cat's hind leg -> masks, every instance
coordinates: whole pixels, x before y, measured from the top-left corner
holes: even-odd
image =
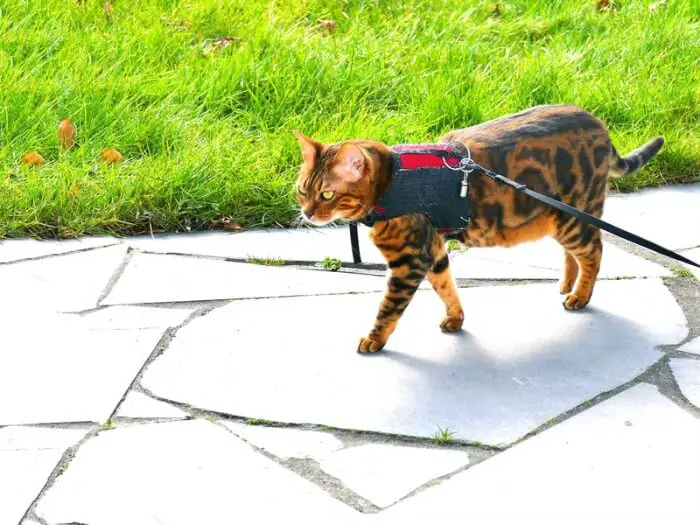
[[[576,221],[575,225],[566,233],[559,233],[556,238],[566,251],[569,256],[574,259],[578,267],[578,275],[573,290],[566,295],[563,305],[568,310],[577,310],[586,306],[590,301],[599,271],[602,258],[602,243],[600,229]],[[567,293],[563,286],[562,292]],[[569,266],[567,258],[567,267]]]

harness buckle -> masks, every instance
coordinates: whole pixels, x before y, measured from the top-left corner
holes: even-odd
[[[464,145],[468,156],[461,158],[457,167],[450,166],[446,161],[444,157],[442,157],[443,164],[449,169],[453,171],[461,171],[463,174],[463,178],[461,182],[460,197],[464,199],[468,197],[469,175],[474,169],[474,163],[471,157],[471,153],[468,146]]]

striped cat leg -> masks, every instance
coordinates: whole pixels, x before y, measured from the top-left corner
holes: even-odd
[[[436,236],[433,246],[433,254],[436,261],[427,275],[428,280],[446,305],[446,315],[439,327],[446,332],[456,332],[462,329],[464,318],[464,314],[457,291],[456,285],[452,277],[449,267],[449,258],[445,248],[444,240],[440,236]]]
[[[579,269],[578,276],[573,291],[566,296],[563,305],[568,310],[577,310],[586,306],[590,301],[598,274],[602,257],[602,244],[600,230],[594,227],[586,225],[581,225],[565,239],[557,239],[568,253],[576,260]]]
[[[409,304],[419,286],[434,263],[431,251],[433,239],[436,234],[428,222],[422,217],[409,216],[383,221],[373,228],[372,240],[386,258],[391,273],[384,298],[381,304],[373,327],[368,336],[361,339],[357,349],[360,353],[375,352],[381,350],[394,330],[401,316]]]
[[[563,274],[559,284],[560,284],[560,294],[567,294],[571,292],[573,288],[578,275],[579,269],[575,258],[568,251],[564,250],[564,265]]]

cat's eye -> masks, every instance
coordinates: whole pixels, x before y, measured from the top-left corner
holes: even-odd
[[[321,193],[321,198],[324,200],[330,200],[334,197],[335,193],[334,191],[325,191]]]

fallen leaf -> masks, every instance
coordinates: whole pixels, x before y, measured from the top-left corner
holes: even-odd
[[[100,157],[104,162],[111,163],[118,163],[123,162],[124,158],[121,153],[117,150],[113,148],[101,151]]]
[[[65,149],[70,149],[75,143],[76,128],[69,119],[66,119],[59,124],[58,131],[59,142],[61,146]]]
[[[239,231],[244,228],[239,224],[232,221],[234,220],[229,216],[223,216],[213,222],[215,225],[220,224],[225,230],[232,231]]]
[[[316,25],[321,29],[327,31],[328,33],[332,33],[336,28],[336,22],[333,20],[318,20]]]
[[[112,22],[112,5],[109,1],[105,1],[103,6],[103,10],[106,18],[108,22]]]
[[[206,56],[230,46],[236,39],[227,36],[212,40],[208,40],[203,43],[203,54]]]
[[[660,0],[656,2],[649,5],[649,10],[650,12],[654,12],[660,8],[666,6],[667,2],[666,0]]]
[[[32,151],[24,154],[22,158],[22,164],[33,167],[42,165],[46,162],[44,158],[36,151]]]
[[[610,0],[598,0],[597,4],[597,8],[599,11],[603,11],[609,9],[610,7]]]
[[[73,181],[70,187],[70,194],[74,197],[76,197],[79,192],[79,187],[77,181]]]

